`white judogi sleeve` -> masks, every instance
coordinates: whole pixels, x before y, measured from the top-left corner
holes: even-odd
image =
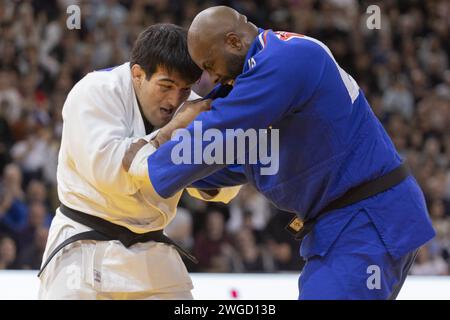
[[[156,149],[150,142],[141,148],[136,154],[129,168],[128,173],[132,178],[134,182],[138,187],[142,186],[145,182],[150,182],[148,175],[148,170],[147,159]],[[153,137],[155,137],[159,130],[158,130],[143,138],[149,142]]]
[[[186,188],[186,190],[189,194],[191,196],[198,199],[206,201],[215,202],[222,202],[226,204],[228,203],[237,196],[241,188],[241,186],[234,186],[232,187],[227,187],[219,189],[218,188],[218,193],[214,196],[209,195],[201,190],[202,189],[190,188]]]

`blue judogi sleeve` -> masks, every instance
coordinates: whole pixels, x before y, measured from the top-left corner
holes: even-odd
[[[201,114],[194,120],[201,122],[203,131],[212,128],[220,130],[223,136],[223,144],[226,144],[225,129],[265,129],[290,113],[300,111],[301,106],[312,97],[315,89],[320,79],[325,59],[323,50],[311,42],[307,41],[301,50],[296,49],[279,40],[273,34],[267,38],[267,46],[252,56],[252,51],[257,52],[256,46],[260,44],[255,40],[247,56],[247,62],[244,68],[244,72],[237,78],[233,89],[226,98],[217,99],[213,101],[211,110]],[[150,180],[157,193],[164,198],[168,197],[197,181],[225,167],[227,164],[193,164],[174,164],[171,157],[172,150],[178,141],[169,141],[163,145],[148,158],[148,167]],[[202,151],[208,142],[195,141],[193,122],[187,129],[189,130],[193,155],[195,144],[202,144]]]
[[[244,171],[242,166],[238,165],[231,165],[221,169],[206,177],[200,180],[193,182],[190,187],[193,187],[199,189],[217,189],[219,188],[236,186],[245,184],[248,182]]]

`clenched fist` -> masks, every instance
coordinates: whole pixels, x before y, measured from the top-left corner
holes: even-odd
[[[151,142],[156,148],[163,144],[171,138],[173,132],[177,129],[186,127],[202,112],[210,110],[212,100],[208,99],[204,100],[199,99],[192,101],[186,101],[180,108],[180,109],[166,126],[162,127],[157,135]]]

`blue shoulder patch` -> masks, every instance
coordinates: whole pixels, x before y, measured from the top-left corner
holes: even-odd
[[[95,70],[96,71],[110,71],[116,68],[118,66],[111,66],[113,67],[103,68],[105,69]]]

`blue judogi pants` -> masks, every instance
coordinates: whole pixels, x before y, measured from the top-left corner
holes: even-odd
[[[380,236],[370,218],[364,210],[360,210],[348,223],[332,245],[324,255],[315,255],[308,258],[299,279],[299,299],[396,299],[417,253],[417,249],[395,260],[388,252]]]

